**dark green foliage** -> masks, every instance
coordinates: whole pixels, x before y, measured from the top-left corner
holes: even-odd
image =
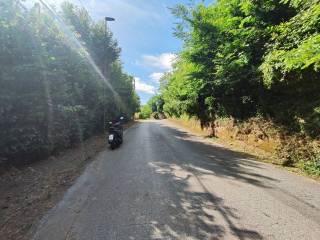
[[[105,127],[103,123],[104,115],[106,122],[122,113],[129,119],[139,107],[139,100],[133,89],[132,77],[124,73],[119,58],[120,50],[110,32],[105,32],[104,22],[93,22],[87,11],[68,3],[63,4],[58,21],[51,9],[45,6],[35,5],[32,9],[27,9],[22,6],[20,1],[12,0],[0,2],[0,137],[0,158],[25,160],[41,158],[50,154],[56,150],[69,147],[97,133],[102,132]],[[92,64],[96,64],[111,85],[107,85]],[[92,57],[92,63],[87,59]]]
[[[277,123],[295,133],[302,133],[314,138],[320,138],[320,117],[319,113],[320,99],[320,6],[319,0],[284,0],[280,1],[272,0],[220,0],[208,6],[201,4],[192,8],[180,5],[173,9],[173,13],[181,20],[176,29],[176,35],[182,38],[185,44],[173,72],[165,77],[161,88],[163,97],[165,102],[164,107],[166,114],[177,116],[184,114],[198,117],[201,121],[203,126],[211,125],[217,117],[232,117],[238,120],[244,120],[256,116],[264,117]]]

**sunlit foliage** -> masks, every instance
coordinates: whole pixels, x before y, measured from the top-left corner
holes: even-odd
[[[163,109],[164,101],[161,95],[155,95],[146,103],[148,104],[143,105],[139,113],[139,118],[142,119],[147,119],[151,117],[158,119],[165,116],[163,114]]]
[[[164,109],[167,115],[179,116],[185,114],[198,117],[204,126],[212,125],[217,117],[232,117],[239,121],[258,116],[267,118],[296,133],[302,133],[314,138],[320,138],[320,117],[319,112],[320,98],[320,3],[316,0],[284,0],[280,1],[270,0],[220,0],[208,6],[201,4],[194,7],[179,5],[171,11],[181,20],[177,25],[175,35],[181,38],[184,42],[184,48],[172,73],[167,75],[162,85],[161,90],[165,102]]]
[[[105,127],[103,122],[123,114],[129,119],[139,106],[139,100],[133,89],[133,78],[124,73],[119,59],[120,50],[110,31],[106,32],[104,22],[94,22],[86,10],[65,2],[56,17],[50,8],[37,4],[31,8],[25,8],[20,1],[14,0],[0,1],[0,151],[0,158],[9,160],[14,159],[34,159],[46,156],[57,150],[71,146],[97,133],[101,133]]]

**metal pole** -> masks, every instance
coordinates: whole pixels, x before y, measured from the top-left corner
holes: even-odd
[[[103,91],[104,91],[103,95],[104,97],[103,96],[104,101],[103,112],[103,130],[105,134],[106,132],[106,86],[105,85]],[[106,67],[107,63],[106,57],[108,56],[105,56],[105,63],[103,67],[104,72],[103,74],[106,79],[107,65]],[[107,40],[107,22],[105,19],[105,40]]]
[[[107,39],[108,35],[107,32],[108,28],[107,23],[109,21],[115,21],[115,19],[110,17],[105,17],[104,22],[105,20],[105,39],[107,44]],[[105,54],[105,59],[104,66],[102,68],[103,74],[106,79],[107,77],[107,71],[108,63],[107,54]],[[104,134],[106,131],[106,106],[104,103],[103,110],[104,108],[103,117],[103,124]],[[106,98],[106,94],[107,86],[105,83],[104,94],[104,101]],[[107,49],[106,47],[105,49]]]

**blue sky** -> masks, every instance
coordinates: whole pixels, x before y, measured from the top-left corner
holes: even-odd
[[[122,49],[121,59],[124,65],[126,72],[136,78],[136,89],[140,97],[143,104],[146,103],[149,98],[156,93],[159,85],[159,79],[164,72],[171,70],[171,65],[175,57],[175,53],[179,52],[182,46],[182,42],[173,36],[173,29],[176,19],[172,16],[168,7],[173,6],[178,3],[189,3],[191,0],[70,0],[72,2],[85,7],[90,13],[95,20],[100,20],[107,16],[114,17],[117,21],[109,23],[109,27],[118,41],[119,45]],[[46,2],[53,4],[59,4],[64,0],[46,0]]]

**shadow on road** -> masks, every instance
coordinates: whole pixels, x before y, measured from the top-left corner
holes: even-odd
[[[277,234],[291,231],[295,235],[295,227],[289,226],[293,219],[304,227],[311,222],[302,222],[307,218],[319,223],[318,206],[281,186],[292,179],[272,171],[268,165],[254,161],[252,156],[232,151],[221,146],[215,145],[204,139],[167,125],[165,121],[147,122],[138,124],[126,132],[126,142],[119,150],[102,152],[77,181],[54,211],[45,218],[34,239],[76,239],[80,240],[95,239],[130,240],[176,240],[265,239],[276,238]],[[292,210],[297,218],[292,217],[287,221],[282,221],[283,213]],[[314,233],[318,227],[312,225],[309,232]],[[312,192],[316,194],[317,184]]]
[[[255,156],[241,152],[233,151],[222,146],[214,145],[200,138],[195,137],[187,132],[181,131],[165,125],[161,127],[166,129],[176,138],[182,141],[184,146],[191,152],[194,152],[196,158],[183,159],[183,166],[193,165],[198,168],[193,168],[193,172],[197,174],[201,174],[201,170],[195,170],[198,169],[203,169],[205,172],[209,171],[213,174],[220,177],[231,178],[260,187],[267,188],[271,187],[270,181],[272,184],[279,180],[257,173],[257,169],[263,168],[263,164],[255,161]]]
[[[158,155],[161,156],[158,161],[151,164],[157,174],[161,175],[162,185],[166,185],[167,189],[171,189],[170,196],[162,196],[158,201],[158,206],[153,214],[154,218],[151,225],[153,234],[149,239],[208,239],[212,240],[221,239],[264,239],[261,235],[253,229],[245,229],[236,226],[235,221],[240,219],[237,214],[237,210],[226,206],[223,199],[213,194],[206,187],[200,177],[212,175],[222,178],[236,179],[243,182],[264,188],[269,188],[265,181],[277,181],[272,178],[254,173],[251,168],[259,168],[262,166],[253,161],[244,159],[252,156],[242,154],[220,147],[196,140],[189,134],[161,124],[161,128],[167,128],[155,140],[159,146],[159,150]],[[159,218],[162,215],[169,215],[165,222]],[[164,147],[168,153],[167,157],[162,157]],[[175,137],[170,140],[164,134],[169,131],[169,137]]]

